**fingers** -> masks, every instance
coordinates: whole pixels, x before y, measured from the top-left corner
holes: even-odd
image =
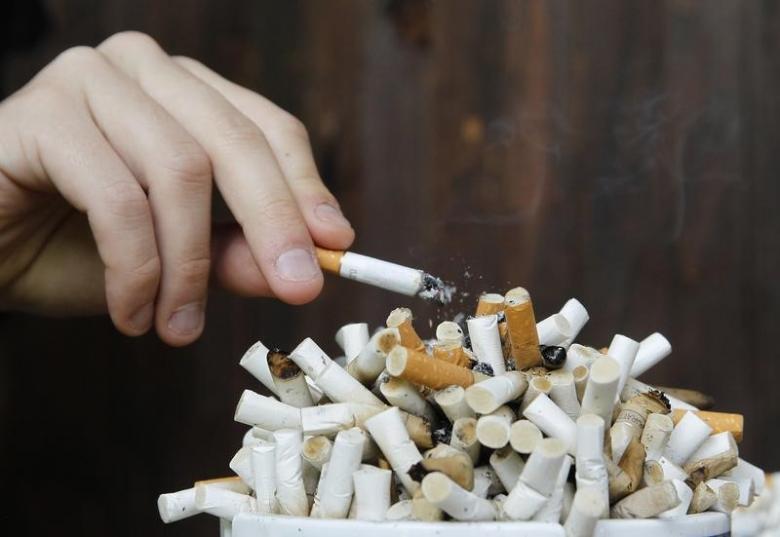
[[[253,258],[250,248],[239,226],[232,224],[215,226],[212,244],[213,273],[218,284],[225,289],[241,296],[273,296],[269,285]]]
[[[239,110],[260,127],[265,134],[300,208],[309,229],[317,244],[330,249],[347,249],[354,240],[354,230],[341,212],[338,202],[322,182],[316,167],[306,129],[298,120],[263,97],[225,79],[199,62],[189,58],[176,57],[177,63],[218,91]]]
[[[262,131],[218,93],[172,61],[151,39],[140,34],[127,33],[115,35],[98,48],[117,66],[132,78],[179,123],[183,126],[209,156],[217,185],[234,216],[242,227],[253,256],[270,288],[276,296],[291,303],[303,303],[315,297],[320,291],[323,278],[315,258],[311,236],[286,181]]]
[[[148,193],[162,266],[160,287],[156,303],[155,323],[159,336],[170,345],[182,345],[194,341],[203,329],[210,263],[211,193],[211,168],[208,156],[192,136],[182,127],[157,103],[145,94],[138,85],[107,61],[103,55],[92,49],[83,49],[76,60],[70,60],[67,70],[77,69],[82,72],[89,72],[91,76],[75,78],[64,72],[62,84],[75,84],[85,97],[93,119],[113,147]]]

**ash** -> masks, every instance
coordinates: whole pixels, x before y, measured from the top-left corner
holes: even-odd
[[[418,296],[428,301],[434,302],[441,306],[449,304],[457,290],[455,286],[449,283],[445,283],[441,278],[438,278],[423,272],[422,284],[424,289],[418,293]]]

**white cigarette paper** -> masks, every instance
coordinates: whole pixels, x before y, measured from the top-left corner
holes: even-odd
[[[434,401],[439,407],[448,419],[453,423],[460,418],[473,418],[476,414],[468,404],[465,398],[465,390],[462,386],[452,385],[438,392],[434,396]]]
[[[261,341],[256,341],[245,353],[238,364],[245,369],[264,385],[268,390],[277,396],[277,390],[274,384],[267,361],[267,357],[269,350]]]
[[[556,484],[556,480],[550,476],[558,476],[566,453],[565,444],[559,440],[550,438],[542,441],[533,452],[526,463],[518,481],[503,503],[503,512],[511,520],[529,520],[548,502]]]
[[[672,347],[668,340],[661,334],[657,332],[647,337],[640,342],[639,349],[630,372],[630,377],[638,377],[672,353]]]
[[[665,481],[657,485],[653,485],[639,490],[627,496],[615,504],[611,510],[611,514],[612,518],[649,518],[654,517],[679,505],[680,501],[675,485],[670,481]]]
[[[276,495],[279,505],[279,513],[294,516],[307,516],[309,512],[309,506],[303,478],[303,461],[301,456],[302,440],[302,434],[300,430],[285,429],[276,431],[274,435],[276,444],[275,449],[276,471]]]
[[[504,487],[497,474],[489,465],[475,467],[473,471],[474,479],[474,484],[471,492],[483,499],[494,496],[501,493],[506,492]]]
[[[455,519],[463,521],[476,521],[495,520],[497,516],[497,511],[494,503],[478,496],[464,489],[441,472],[434,472],[427,475],[422,482],[422,493],[428,501]]]
[[[571,334],[572,330],[565,316],[558,313],[550,316],[537,323],[537,333],[540,345],[549,345],[560,346],[571,338]]]
[[[581,404],[581,414],[595,414],[603,419],[607,427],[611,424],[614,405],[620,379],[620,365],[612,357],[603,356],[594,361],[590,369],[590,373]]]
[[[627,380],[639,349],[639,343],[632,339],[622,335],[618,334],[613,337],[613,339],[606,354],[618,362],[620,369],[620,376],[618,386],[617,394],[621,392]],[[615,402],[619,401],[617,395],[616,394]]]
[[[468,405],[477,413],[488,414],[494,411],[504,404],[518,399],[526,389],[528,385],[524,374],[517,371],[510,371],[503,374],[494,376],[469,387],[465,391],[465,398]]]
[[[161,520],[166,524],[178,521],[198,514],[200,511],[195,504],[195,487],[171,493],[161,494],[158,498],[158,509]]]
[[[599,518],[609,508],[608,504],[596,490],[590,489],[580,489],[578,488],[574,496],[572,505],[564,526],[566,537],[591,537],[594,531]]]
[[[252,487],[254,483],[254,478],[251,459],[252,447],[241,447],[230,461],[229,464],[229,468],[235,472],[247,486]]]
[[[356,426],[362,426],[365,420],[384,410],[386,406],[379,406],[356,403],[331,403],[301,409],[301,428],[306,435],[332,435],[341,430],[346,430]]]
[[[548,376],[551,383],[551,389],[549,395],[550,399],[573,420],[576,420],[580,413],[581,406],[577,394],[573,374],[567,370],[557,370],[551,372]]]
[[[537,376],[530,379],[519,408],[521,414],[533,401],[539,394],[549,394],[552,388],[552,384],[548,378],[540,376]]]
[[[515,451],[508,447],[492,452],[488,462],[507,491],[511,491],[516,484],[525,464],[521,457]]]
[[[392,471],[364,465],[352,474],[354,487],[354,493],[355,515],[358,520],[379,521],[385,520],[387,512],[390,507],[390,492],[392,477]]]
[[[567,451],[574,453],[576,442],[576,423],[548,397],[541,393],[525,410],[523,414],[527,419],[535,424],[544,433],[548,436],[561,440],[566,447]]]
[[[576,298],[570,298],[564,305],[559,312],[567,321],[570,328],[570,336],[559,345],[568,349],[572,343],[589,319],[588,313],[585,307]]]
[[[423,273],[419,270],[392,263],[374,258],[350,252],[346,252],[341,259],[339,273],[343,277],[409,296],[415,296],[421,289],[422,285]]]
[[[534,423],[528,420],[522,419],[514,422],[510,429],[510,446],[517,452],[523,454],[529,454],[534,450],[536,446],[543,438],[542,432]]]
[[[605,507],[604,516],[609,504],[609,488],[608,473],[605,465],[603,452],[605,423],[602,418],[594,414],[584,414],[578,418],[576,423],[577,431],[576,463],[575,478],[578,490],[593,489],[600,497]]]
[[[532,518],[533,521],[560,524],[563,509],[564,499],[564,488],[571,468],[574,461],[572,457],[566,455],[563,460],[561,467],[555,480],[555,486],[551,494],[549,499]]]
[[[200,485],[195,487],[195,504],[197,509],[212,515],[229,520],[239,513],[244,512],[252,512],[256,511],[256,503],[254,498],[248,495],[235,492],[221,487],[217,487],[206,485]]]
[[[656,413],[651,413],[648,417],[641,435],[641,443],[645,446],[647,460],[658,460],[662,455],[668,443],[669,438],[674,427],[672,419],[667,415]]]
[[[338,519],[345,518],[348,513],[354,490],[352,474],[360,468],[364,442],[365,438],[360,429],[355,428],[337,433],[327,471],[318,488],[315,502],[318,506],[317,515],[322,518],[333,518]]]
[[[472,348],[478,361],[486,363],[491,366],[494,375],[503,375],[506,371],[501,341],[499,333],[496,314],[471,318],[467,322],[468,332],[471,339]]]
[[[285,404],[271,397],[263,396],[249,390],[244,390],[237,406],[234,418],[237,422],[258,427],[272,431],[289,428],[301,429],[301,413],[300,409]]]
[[[423,459],[417,447],[412,441],[402,419],[399,409],[394,406],[366,420],[365,426],[390,464],[406,491],[412,494],[420,487],[409,475],[408,470]]]
[[[589,369],[597,359],[606,356],[594,348],[578,344],[572,344],[567,353],[567,357],[562,369],[570,370],[570,371],[580,366],[583,366]]]
[[[721,477],[724,479],[737,479],[746,478],[752,480],[754,485],[756,495],[762,495],[764,491],[766,482],[766,474],[762,469],[740,458],[738,458],[736,467],[724,473]]]
[[[658,518],[672,518],[686,515],[687,513],[693,497],[693,490],[683,481],[676,479],[671,481],[677,492],[680,502],[677,506],[658,514]]]
[[[641,382],[634,378],[629,378],[620,394],[620,401],[626,401],[641,393],[646,393],[656,388]],[[672,410],[679,409],[693,411],[699,410],[696,407],[678,399],[666,393],[665,395],[669,402]]]
[[[346,371],[353,377],[365,385],[369,385],[374,382],[379,378],[385,367],[387,354],[400,340],[400,335],[398,329],[394,328],[386,328],[378,331],[372,335],[368,343],[363,347],[354,360],[347,364]]]
[[[385,519],[389,521],[402,521],[413,520],[412,509],[412,500],[408,499],[404,499],[397,502],[389,508],[386,514]]]
[[[707,423],[692,412],[687,412],[674,428],[670,435],[664,454],[667,459],[673,463],[679,466],[685,463],[709,436],[712,432],[712,428]]]
[[[369,333],[367,323],[353,323],[342,326],[336,333],[335,341],[343,351],[348,363],[355,359],[362,350],[369,342]]]
[[[260,513],[269,514],[278,512],[278,504],[276,498],[276,469],[275,444],[263,444],[251,448],[251,462],[253,477],[253,484],[252,488],[254,489],[257,503],[257,511]]]
[[[380,385],[380,391],[390,405],[395,406],[409,413],[432,421],[436,420],[436,413],[429,403],[424,399],[415,385],[404,379],[396,377],[392,377],[384,383]]]

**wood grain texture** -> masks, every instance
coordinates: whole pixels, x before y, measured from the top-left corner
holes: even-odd
[[[780,357],[774,340],[780,315],[780,181],[780,13],[772,3],[674,0],[664,2],[460,0],[447,1],[254,1],[50,0],[46,5],[50,29],[35,48],[2,57],[3,92],[15,90],[65,46],[96,43],[118,30],[133,28],[153,34],[170,52],[197,57],[226,76],[273,99],[307,123],[322,173],[359,231],[355,250],[424,268],[455,280],[472,295],[446,312],[330,277],[320,299],[302,308],[213,294],[204,338],[188,349],[166,349],[153,335],[132,341],[115,333],[106,319],[51,320],[11,314],[0,319],[0,466],[6,527],[21,527],[17,535],[216,535],[218,522],[205,516],[164,527],[156,517],[156,494],[186,487],[194,480],[228,474],[227,462],[239,444],[243,428],[231,420],[240,389],[258,385],[236,365],[243,351],[257,339],[289,349],[307,335],[334,351],[333,332],[344,323],[365,320],[377,326],[395,306],[413,306],[421,334],[431,334],[428,324],[474,303],[478,292],[522,285],[531,290],[539,319],[575,295],[587,305],[592,317],[582,336],[595,345],[606,345],[616,331],[640,339],[657,329],[671,340],[675,354],[646,375],[646,381],[697,389],[716,396],[716,410],[743,413],[747,424],[741,454],[770,469],[780,469],[778,443]]]

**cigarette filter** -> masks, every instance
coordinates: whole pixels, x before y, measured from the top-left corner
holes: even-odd
[[[591,413],[600,416],[608,427],[611,424],[615,398],[618,391],[620,376],[620,366],[617,361],[608,356],[603,356],[594,361],[590,369],[590,373],[581,404],[581,414]]]
[[[604,509],[603,514],[607,514],[609,503],[609,482],[603,454],[604,431],[605,427],[604,420],[595,414],[584,414],[577,419],[576,425],[577,429],[576,464],[575,478],[578,490],[593,489],[601,498]]]
[[[195,503],[195,487],[171,493],[161,494],[158,498],[157,504],[161,520],[166,524],[174,522],[196,515],[200,512]]]
[[[488,414],[494,411],[502,405],[518,399],[526,390],[528,383],[523,373],[515,371],[510,371],[503,374],[494,376],[467,388],[465,392],[465,400],[474,412],[482,414]]]
[[[668,415],[659,413],[651,413],[647,418],[641,436],[641,441],[645,448],[646,452],[646,456],[648,460],[658,460],[662,455],[667,445],[669,438],[674,427],[673,421]]]
[[[439,472],[443,473],[452,479],[462,487],[468,490],[472,489],[474,485],[474,471],[473,462],[467,453],[445,444],[439,444],[435,447],[424,454],[424,458],[421,464],[427,472]]]
[[[276,491],[276,497],[278,501],[280,513],[293,516],[307,516],[309,512],[309,506],[303,479],[303,462],[301,457],[302,439],[301,430],[287,429],[275,431]]]
[[[737,507],[739,500],[739,487],[733,482],[716,479],[711,479],[706,482],[707,486],[715,492],[717,498],[710,509],[716,511],[724,513],[731,513]]]
[[[351,323],[341,327],[335,334],[335,341],[343,351],[348,363],[355,359],[362,350],[369,342],[369,333],[367,323]]]
[[[332,447],[332,441],[326,436],[319,435],[315,436],[309,436],[304,439],[301,455],[305,461],[315,468],[321,471],[323,466],[330,458]]]
[[[677,506],[680,502],[675,485],[670,481],[665,481],[660,484],[644,488],[626,497],[613,506],[611,510],[611,514],[612,518],[637,518],[641,519],[654,517]]]
[[[495,506],[491,501],[483,499],[464,489],[444,474],[435,472],[428,475],[423,479],[421,489],[423,494],[428,501],[455,519],[465,521],[472,521],[495,520],[497,516],[497,511]]]
[[[317,513],[319,517],[340,519],[347,517],[354,490],[352,474],[360,468],[364,442],[365,438],[359,429],[355,428],[337,433],[325,476],[319,485],[315,502],[318,506]]]
[[[443,361],[434,359],[423,353],[398,345],[388,355],[386,362],[386,369],[391,375],[403,378],[413,383],[437,390],[445,388],[451,385],[458,385],[464,388],[473,385],[477,380],[475,373],[468,369],[456,366]]]
[[[461,344],[452,342],[454,343],[437,343],[432,348],[432,354],[435,359],[441,360],[460,367],[471,368],[472,364],[474,361],[469,353]]]
[[[453,385],[445,388],[434,395],[435,402],[450,421],[454,423],[457,419],[465,417],[474,417],[475,413],[467,403],[465,397],[465,391],[463,387],[457,385]]]
[[[738,450],[733,435],[729,432],[723,432],[711,436],[704,441],[683,466],[683,470],[688,473],[693,483],[717,477],[736,466],[738,457]]]
[[[268,363],[272,378],[277,390],[278,397],[284,403],[297,408],[308,407],[314,404],[304,375],[300,368],[284,353],[271,351],[267,354]]]
[[[511,491],[516,484],[525,464],[521,457],[513,450],[509,447],[505,447],[495,451],[491,455],[489,461],[490,465],[506,490]]]
[[[484,446],[493,449],[500,449],[508,444],[512,419],[501,413],[482,415],[477,421],[476,432],[478,441]]]
[[[566,318],[570,328],[570,336],[559,345],[568,349],[572,343],[589,319],[588,313],[584,306],[577,299],[573,298],[567,301],[559,312],[562,316]]]
[[[697,514],[708,510],[718,501],[718,495],[704,482],[700,482],[694,489],[692,498],[688,513],[691,514]]]
[[[594,348],[578,344],[572,344],[567,351],[567,358],[563,368],[571,371],[577,367],[583,366],[589,369],[596,360],[607,355]]]
[[[436,338],[439,343],[450,344],[455,344],[462,345],[464,340],[464,335],[463,331],[458,323],[451,321],[443,321],[437,325],[436,332]]]
[[[456,420],[453,424],[453,428],[451,436],[450,445],[467,453],[475,464],[478,459],[480,451],[480,444],[477,437],[477,419],[470,417],[464,417]]]
[[[580,365],[571,370],[574,379],[576,392],[578,401],[582,401],[589,376],[590,371],[588,367]]]
[[[559,524],[561,521],[561,517],[563,509],[564,497],[564,488],[573,463],[573,458],[567,455],[564,458],[560,469],[555,480],[555,486],[550,496],[550,498],[532,518],[533,521]]]
[[[520,480],[544,496],[549,498],[556,485],[556,480],[551,477],[558,475],[566,454],[566,445],[561,441],[554,438],[543,439],[531,454],[528,459],[520,476]]]
[[[709,436],[712,432],[712,428],[698,416],[692,412],[687,412],[677,424],[670,435],[664,455],[670,461],[677,465],[681,465],[685,463]]]
[[[580,403],[577,396],[574,378],[572,372],[565,370],[557,370],[551,372],[548,376],[551,383],[551,389],[549,395],[550,399],[573,420],[576,420],[580,413]]]
[[[517,452],[523,454],[530,454],[542,440],[543,436],[539,428],[533,422],[523,419],[514,422],[510,429],[510,446]]]
[[[269,390],[275,395],[277,395],[277,390],[274,384],[267,361],[267,357],[269,350],[262,342],[258,341],[245,352],[238,364],[245,369],[264,385]]]
[[[385,519],[389,521],[404,521],[413,520],[412,507],[412,499],[404,499],[406,500],[401,500],[392,505],[387,511]]]
[[[518,480],[516,485],[502,503],[503,516],[508,520],[525,521],[530,520],[550,499],[536,491],[521,480]]]
[[[634,377],[638,377],[672,353],[672,347],[668,340],[661,334],[657,332],[647,337],[640,342],[638,351],[630,372],[630,376]]]
[[[418,351],[423,351],[425,347],[424,343],[415,330],[412,324],[413,317],[410,308],[397,308],[390,313],[387,319],[386,324],[388,328],[394,328],[398,330],[400,337],[400,344],[405,347]]]
[[[574,496],[573,502],[564,526],[564,530],[567,537],[590,537],[594,532],[597,523],[603,512],[607,511],[609,506],[598,492],[592,489],[582,489],[578,488]]]
[[[407,491],[412,495],[420,485],[410,477],[408,472],[411,467],[422,460],[422,456],[411,439],[402,419],[399,409],[392,407],[366,420],[365,426],[394,470],[399,480]]]
[[[706,411],[695,411],[694,413],[712,428],[713,433],[730,432],[734,437],[737,443],[742,441],[744,426],[744,418],[741,414]],[[677,409],[672,412],[672,419],[676,425],[685,414],[686,410]]]
[[[747,507],[751,505],[755,496],[755,489],[753,481],[747,478],[741,479],[736,479],[722,478],[722,480],[734,482],[739,490],[739,496],[738,503],[740,506]]]
[[[411,414],[422,417],[431,421],[436,420],[436,415],[432,407],[422,396],[415,386],[408,381],[401,378],[392,377],[380,386],[380,391],[390,405],[395,406]]]
[[[527,389],[525,391],[519,409],[521,413],[530,405],[539,394],[549,394],[552,389],[552,384],[547,376],[534,376],[529,380]]]
[[[248,495],[238,493],[224,488],[205,485],[200,485],[195,488],[195,505],[198,510],[230,521],[237,514],[243,512],[251,512],[256,511],[256,503],[254,498]]]
[[[671,481],[675,488],[680,501],[680,503],[675,507],[663,512],[658,515],[659,518],[672,518],[687,515],[693,496],[693,491],[684,481],[678,480],[673,480]]]
[[[623,335],[618,334],[613,337],[607,354],[618,362],[620,369],[620,379],[618,385],[618,394],[621,392],[627,380],[639,349],[639,343]],[[615,396],[615,403],[619,399]]]
[[[277,513],[279,508],[276,498],[276,477],[275,444],[263,444],[251,448],[251,463],[253,478],[253,483],[252,487],[255,492],[258,512],[268,514]]]
[[[545,435],[561,440],[566,447],[567,451],[574,453],[576,442],[576,426],[573,420],[545,395],[540,393],[534,400],[525,410],[523,414],[526,418],[535,424]]]
[[[497,314],[500,312],[504,311],[504,296],[497,293],[484,293],[479,297],[475,315],[476,317]]]
[[[360,520],[383,521],[390,506],[390,492],[392,472],[368,465],[364,465],[352,474],[354,489],[354,498],[353,503],[356,507],[356,518]]]
[[[537,335],[541,345],[549,345],[560,346],[571,337],[571,327],[565,317],[558,312],[544,319],[537,324]]]
[[[471,341],[472,348],[479,362],[487,363],[492,369],[494,375],[501,375],[506,371],[501,341],[498,328],[497,315],[490,315],[488,316],[476,317],[472,318],[467,321],[468,330]]]
[[[333,402],[349,402],[369,404],[380,406],[384,404],[358,381],[330,359],[324,351],[310,338],[306,338],[291,352],[290,357],[317,385]]]
[[[532,302],[529,293],[523,288],[519,287],[511,290],[505,295],[505,313],[511,347],[511,356],[515,364],[515,369],[520,370],[542,364],[539,348],[539,342]]]
[[[675,479],[684,480],[688,480],[688,474],[679,466],[675,464],[665,457],[663,456],[657,460],[662,472],[662,480],[671,480]]]
[[[414,520],[426,522],[436,522],[444,519],[444,512],[426,499],[420,488],[415,493],[412,499],[412,513]]]
[[[763,470],[756,466],[740,458],[738,458],[736,466],[724,473],[721,477],[724,479],[738,479],[743,478],[752,479],[754,486],[756,495],[762,495],[764,491],[766,482],[766,476]]]
[[[648,392],[634,397],[623,404],[617,417],[611,429],[612,455],[615,462],[619,461],[631,440],[640,438],[648,417],[652,413],[668,413],[669,409],[666,402],[660,392]]]
[[[391,349],[400,342],[400,335],[397,329],[393,328],[387,328],[378,331],[371,337],[369,341],[358,354],[355,359],[347,364],[346,371],[353,377],[365,385],[369,385],[378,379],[385,367],[386,358]]]

